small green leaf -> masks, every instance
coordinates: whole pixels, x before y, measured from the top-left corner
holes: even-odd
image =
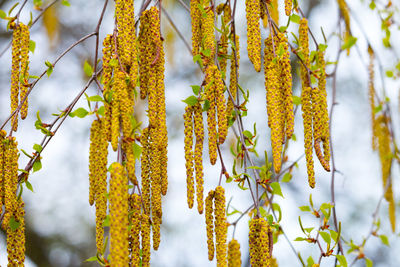
[[[306,212],[310,212],[311,210],[309,206],[301,206],[298,208],[302,211]]]
[[[290,17],[290,21],[294,22],[295,23],[299,24],[301,19],[300,16],[299,16],[296,14],[292,14]]]
[[[43,150],[42,146],[38,144],[34,144],[33,147],[33,149],[39,153]]]
[[[331,237],[329,233],[321,231],[319,231],[319,232],[321,236],[327,244],[330,244],[331,242]]]
[[[110,225],[110,217],[111,216],[107,215],[103,222],[103,225],[101,226],[105,227],[109,227]]]
[[[53,67],[49,67],[46,72],[47,76],[50,77],[50,75],[51,75],[53,71]]]
[[[94,102],[99,101],[103,101],[103,98],[102,97],[98,95],[95,95],[87,98],[89,102],[90,101]]]
[[[279,213],[278,216],[277,222],[280,222],[282,218],[282,214],[280,206],[278,203],[272,203],[272,206],[273,210],[278,212]]]
[[[373,261],[371,259],[367,258],[365,258],[365,261],[366,267],[373,267]]]
[[[27,157],[32,158],[34,158],[32,156],[27,153],[24,149],[20,149],[21,151],[22,153],[23,151],[23,155],[24,153]]]
[[[282,182],[289,182],[292,178],[292,174],[288,172],[286,173],[285,173],[281,181]]]
[[[33,4],[38,7],[39,7],[43,4],[42,1],[43,0],[33,0]]]
[[[337,259],[342,267],[347,267],[347,261],[344,255],[335,255]]]
[[[33,172],[35,172],[39,171],[42,167],[41,161],[37,159],[34,163],[33,166]]]
[[[300,105],[301,103],[301,98],[298,96],[294,95],[292,96],[293,100],[293,104],[296,105]]]
[[[370,5],[369,3],[369,8],[372,10],[374,10],[376,6],[375,2],[373,1],[371,1]]]
[[[72,114],[71,117],[78,116],[76,117],[83,118],[89,114],[89,113],[86,109],[82,108],[80,108],[76,109],[73,113],[72,111],[73,116]]]
[[[25,182],[26,187],[32,192],[34,192],[33,188],[31,184],[27,179]]]
[[[200,86],[196,85],[191,85],[192,90],[194,94],[194,95],[198,95],[200,90]]]
[[[91,77],[93,73],[93,69],[91,65],[85,60],[83,69],[84,69],[85,74],[89,77]]]
[[[243,135],[249,139],[252,139],[253,135],[250,131],[246,130],[244,132],[243,130]]]
[[[11,217],[10,221],[9,222],[9,226],[13,232],[14,231],[17,230],[20,225],[20,222],[17,222],[14,217]]]
[[[387,246],[390,247],[389,241],[387,236],[385,235],[379,235],[379,237],[382,243]]]
[[[274,182],[270,184],[271,187],[273,192],[272,193],[280,196],[283,197],[283,196],[280,185],[278,182]]]
[[[68,0],[62,0],[61,4],[65,6],[70,6],[70,4]]]
[[[312,257],[313,256],[309,256],[307,259],[307,266],[311,266],[315,263]]]
[[[329,230],[330,232],[330,234],[332,238],[335,242],[338,240],[338,233],[337,232],[333,230]]]
[[[32,40],[30,40],[29,43],[29,51],[32,51],[30,52],[34,53],[36,47],[36,43]]]
[[[46,60],[45,63],[45,65],[49,68],[53,68],[53,66],[50,62]]]
[[[7,15],[6,14],[3,10],[0,9],[0,19],[5,19]]]
[[[294,241],[304,241],[307,239],[302,237],[297,237]]]
[[[306,231],[309,235],[313,229],[314,229],[314,227],[310,227],[308,228],[304,228],[305,232]]]
[[[357,42],[357,38],[352,36],[349,36],[346,41],[342,46],[341,48],[342,50],[349,49]]]
[[[97,256],[93,256],[89,258],[84,261],[85,262],[90,262],[97,261],[98,260]]]
[[[320,44],[319,43],[318,48],[320,51],[325,51],[328,46],[325,44]]]
[[[206,101],[205,99],[203,107],[203,111],[208,111],[210,107],[210,103],[207,99]]]
[[[198,101],[197,97],[192,95],[193,96],[190,96],[184,100],[182,100],[182,101],[190,106],[193,106],[197,104],[198,102]]]
[[[280,28],[279,26],[279,30],[282,34],[283,33],[287,30],[287,27],[285,26],[281,26]]]
[[[132,148],[133,148],[134,156],[137,159],[139,159],[142,152],[142,147],[136,143],[133,143]]]
[[[388,70],[387,72],[386,70],[386,76],[390,78],[393,77],[393,71]]]

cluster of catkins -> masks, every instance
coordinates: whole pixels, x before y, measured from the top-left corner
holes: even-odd
[[[110,142],[113,150],[118,152],[118,162],[112,163],[109,169],[111,175],[108,195],[109,205],[110,239],[110,259],[112,266],[139,266],[140,259],[143,266],[150,266],[150,234],[152,229],[153,247],[156,251],[160,243],[160,226],[162,222],[162,213],[161,196],[166,194],[168,185],[167,176],[167,134],[165,109],[163,40],[160,33],[159,9],[152,7],[141,14],[139,35],[136,39],[133,0],[116,0],[115,19],[116,29],[112,35],[107,35],[103,42],[103,73],[102,77],[104,102],[104,116],[93,121],[91,129],[91,139],[89,161],[89,202],[96,205],[96,241],[98,254],[104,255],[106,244],[104,244],[104,223],[107,218],[107,167],[108,143]],[[136,95],[136,86],[140,85],[140,95],[142,99],[148,98],[148,111],[149,125],[140,132],[133,116]],[[141,148],[135,141],[139,140],[142,147],[141,162],[141,188],[135,173],[136,150]],[[130,195],[129,188],[134,188]]]
[[[6,232],[6,236],[8,260],[8,266],[24,266],[25,256],[25,225],[24,218],[25,214],[24,207],[24,203],[21,197],[17,195],[18,183],[18,162],[19,154],[15,137],[6,137],[6,132],[3,130],[0,131],[0,198],[1,204],[5,209],[1,227]]]
[[[389,202],[389,218],[392,230],[394,233],[396,229],[395,220],[396,222],[395,209],[395,201],[392,186],[393,180],[390,175],[393,157],[392,156],[392,147],[391,149],[392,138],[389,127],[390,120],[384,111],[377,114],[376,109],[376,102],[375,104],[376,93],[374,83],[374,62],[375,58],[374,53],[370,46],[368,50],[370,62],[368,67],[369,73],[368,88],[369,86],[369,99],[371,111],[372,131],[372,146],[373,150],[378,150],[381,166],[382,181],[385,199]]]
[[[10,28],[13,29],[12,50],[11,82],[11,113],[14,113],[18,108],[20,104],[21,119],[25,119],[27,115],[28,105],[27,93],[29,85],[28,83],[29,75],[29,47],[30,35],[28,26],[22,23],[21,22],[17,24],[14,22],[10,24]],[[12,116],[12,130],[16,131],[18,127],[18,112]]]

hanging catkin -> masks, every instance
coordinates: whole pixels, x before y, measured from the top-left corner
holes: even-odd
[[[235,239],[233,239],[229,242],[228,247],[228,267],[241,267],[241,257],[240,246],[239,242]]]
[[[211,262],[212,261],[214,257],[214,250],[215,252],[214,243],[214,212],[213,201],[215,192],[212,190],[210,191],[209,191],[208,195],[205,200],[205,216],[206,228],[207,238],[208,258]]]
[[[104,86],[103,95],[104,99],[105,99],[104,103],[105,113],[105,132],[108,142],[111,142],[111,117],[112,109],[109,100],[111,92],[111,80],[113,69],[110,63],[113,54],[112,47],[112,35],[109,34],[104,38],[103,43],[103,47],[102,51],[103,55],[102,62],[103,60],[103,69],[102,82]]]
[[[197,207],[199,214],[203,214],[203,190],[204,190],[203,186],[204,182],[203,163],[203,146],[204,138],[203,117],[202,108],[199,102],[193,108],[194,125],[194,129],[196,140],[195,144],[194,157],[195,172],[196,180],[196,193]]]
[[[222,20],[224,27],[223,29],[222,27],[223,34],[222,32],[218,48],[218,55],[220,68],[222,75],[223,78],[225,78],[226,69],[227,65],[228,51],[228,45],[229,27],[227,27],[231,20],[231,10],[229,5],[225,3],[222,3],[217,6],[216,11],[218,15],[222,14]]]
[[[270,231],[268,223],[264,218],[253,218],[250,222],[249,239],[250,257],[250,261],[252,266],[270,266],[270,261],[271,257],[270,252],[270,246],[271,244],[269,238],[269,233]]]
[[[134,194],[130,196],[130,210],[131,218],[130,220],[131,224],[129,236],[130,259],[130,266],[140,266],[140,238],[141,216],[141,208],[140,206],[141,202],[141,198],[139,194]]]
[[[148,215],[146,214],[142,214],[141,225],[141,234],[142,254],[142,267],[146,267],[150,266],[150,247],[151,249],[150,242],[150,219]]]
[[[11,218],[15,213],[17,209],[17,198],[16,194],[18,185],[18,160],[19,156],[17,147],[17,143],[15,137],[8,137],[5,141],[5,149],[4,180],[3,179],[4,186],[4,201],[5,211],[2,223],[3,229],[7,229],[9,222]]]
[[[372,131],[372,147],[374,151],[378,148],[378,144],[377,125],[375,113],[375,96],[374,75],[375,77],[374,70],[374,58],[375,58],[373,49],[369,46],[368,49],[369,58],[368,73],[369,77],[368,78],[368,87],[369,91],[368,93],[370,108],[371,117]]]
[[[260,22],[259,24],[260,16],[260,0],[245,0],[246,8],[247,30],[247,46],[248,56],[254,67],[258,73],[261,69],[261,43]]]
[[[20,48],[21,50],[21,27],[13,23],[9,26],[13,29],[12,50],[12,55],[11,78],[11,114],[17,109],[19,102],[19,94],[20,88],[19,79],[20,73],[21,53]],[[18,116],[16,113],[12,118],[11,122],[13,131],[16,131],[18,127]]]
[[[290,16],[293,3],[292,4],[292,0],[286,0],[284,1],[285,7],[285,12],[286,16]]]
[[[20,23],[21,33],[21,52],[20,50],[21,61],[20,82],[24,82],[20,84],[20,102],[22,103],[21,109],[21,119],[25,119],[27,115],[28,109],[28,102],[27,93],[28,89],[29,69],[29,49],[30,35],[28,26],[23,24],[24,23]],[[24,100],[23,104],[22,102]]]
[[[214,10],[212,6],[209,6],[210,1],[206,0],[201,0],[201,3],[204,9],[205,13],[206,14],[202,14],[201,19],[202,38],[204,44],[203,49],[202,55],[203,63],[206,66],[210,64],[214,61],[214,57],[216,52],[215,38],[214,19]]]
[[[144,128],[141,135],[140,139],[142,148],[141,163],[141,176],[142,194],[142,198],[144,207],[144,211],[148,216],[150,213],[150,161],[150,152],[151,154],[150,145],[149,128]]]
[[[5,130],[0,130],[0,201],[1,205],[4,205],[4,197],[5,191],[4,193],[5,166],[6,159],[5,156],[5,146],[4,141],[5,143],[5,138],[6,134],[7,134]]]
[[[234,118],[234,116],[232,113],[234,110],[234,105],[233,101],[236,101],[237,93],[238,82],[239,68],[240,55],[239,52],[240,48],[239,47],[239,36],[236,35],[235,46],[236,47],[232,47],[231,61],[230,70],[230,79],[229,90],[232,96],[233,100],[229,98],[228,97],[227,105],[227,109],[226,113],[229,119],[230,118]],[[236,61],[235,58],[235,54],[236,56]]]
[[[209,65],[205,71],[206,75],[205,80],[206,78],[206,86],[205,88],[206,98],[209,102],[209,108],[207,111],[208,138],[209,148],[209,155],[211,164],[214,165],[217,159],[217,134],[216,123],[217,125],[216,118],[216,102],[215,97],[216,95],[214,83],[214,74],[217,67],[214,65]]]
[[[223,187],[217,186],[215,190],[214,200],[215,210],[215,232],[216,250],[217,266],[227,266],[227,228],[225,210],[225,191]]]
[[[129,200],[128,189],[128,179],[123,166],[119,163],[114,162],[110,167],[111,178],[110,181],[110,193],[109,197],[110,203],[110,255],[112,266],[128,266],[129,262],[128,224],[128,211],[129,213],[128,204]]]
[[[185,109],[184,118],[184,134],[185,138],[184,139],[185,147],[184,145],[185,157],[186,174],[187,192],[187,201],[189,208],[193,208],[194,198],[194,187],[193,166],[193,162],[194,158],[192,148],[193,150],[193,107],[188,105]]]
[[[201,12],[199,8],[200,2],[200,0],[190,0],[190,14],[191,18],[192,38],[192,51],[193,55],[198,55],[201,42],[201,16],[202,16]]]

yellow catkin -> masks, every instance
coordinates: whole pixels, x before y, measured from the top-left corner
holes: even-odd
[[[224,3],[222,3],[217,6],[216,10],[217,14],[223,14],[222,18],[223,26],[222,30],[223,32],[220,39],[218,55],[220,68],[222,75],[223,78],[225,78],[226,68],[227,68],[228,48],[228,37],[230,33],[228,25],[230,23],[231,19],[231,11],[230,6]]]
[[[99,161],[98,157],[99,143],[99,137],[101,133],[100,128],[101,130],[101,125],[99,120],[94,120],[91,127],[90,133],[90,137],[89,160],[89,205],[93,205],[95,201],[95,185],[98,167]]]
[[[278,267],[279,266],[276,258],[275,257],[271,257],[270,262],[270,267]],[[311,266],[314,267],[319,267],[317,266]]]
[[[292,91],[292,79],[290,59],[289,49],[287,37],[283,34],[279,34],[279,47],[284,51],[282,55],[279,59],[278,63],[280,67],[280,80],[281,88],[283,96],[283,101],[285,118],[285,133],[288,140],[292,137],[294,129],[294,119]]]
[[[9,225],[6,230],[7,236],[6,240],[7,244],[8,266],[24,266],[25,256],[25,222],[24,218],[25,214],[24,207],[24,202],[20,198],[17,203],[16,209],[13,215],[14,219],[18,224],[18,229],[12,229]]]
[[[214,165],[217,159],[217,134],[216,123],[217,125],[216,118],[216,95],[214,83],[214,74],[217,69],[216,65],[210,65],[205,69],[206,75],[206,85],[205,90],[206,94],[206,98],[209,102],[209,108],[207,111],[207,117],[209,149],[209,155],[211,164]]]
[[[150,155],[152,161],[150,166],[151,174],[150,178],[151,180],[151,210],[152,218],[153,240],[153,248],[157,251],[160,241],[160,227],[162,214],[161,199],[161,185],[160,166],[161,162],[160,154],[157,148],[157,144],[153,138],[150,147]],[[150,136],[156,136],[155,129],[150,129]]]
[[[260,261],[261,259],[259,254],[260,248],[260,241],[261,243],[260,235],[260,231],[258,225],[258,218],[254,218],[250,220],[249,225],[249,246],[250,262],[251,266],[261,266]]]
[[[202,54],[203,58],[203,64],[207,66],[213,62],[216,50],[215,40],[214,17],[214,12],[212,6],[208,6],[209,2],[210,1],[204,0],[202,0],[202,4],[206,14],[202,14],[201,18],[202,40],[204,40],[203,50],[204,50]]]
[[[214,217],[213,213],[214,213],[213,201],[214,195],[214,191],[212,190],[210,191],[209,191],[208,195],[205,200],[205,216],[206,228],[207,238],[208,258],[211,262],[212,261],[214,257],[214,250],[215,252],[214,243]]]
[[[313,188],[315,187],[315,178],[313,156],[313,137],[312,116],[312,98],[311,94],[313,89],[310,86],[310,81],[309,76],[308,69],[302,65],[301,68],[302,90],[301,96],[302,112],[304,131],[304,143],[307,166],[308,180],[310,187]],[[307,19],[303,18],[300,20],[299,33],[299,49],[303,59],[304,64],[308,67],[310,66],[309,51],[308,23]]]
[[[279,25],[279,9],[278,0],[272,0],[270,4],[271,5],[268,5],[269,12],[273,21],[278,25]]]
[[[106,218],[107,212],[107,166],[108,148],[108,144],[106,136],[105,120],[104,118],[99,120],[100,127],[100,131],[97,138],[98,145],[96,146],[97,150],[96,153],[97,155],[96,160],[97,158],[95,181],[95,195],[96,217],[96,246],[99,253],[102,251],[104,245],[103,242],[104,234],[103,223]]]
[[[150,42],[149,27],[150,22],[149,21],[148,12],[144,11],[140,18],[140,32],[138,37],[139,59],[139,68],[140,90],[140,95],[141,99],[145,99],[150,89],[148,88],[150,80],[151,70],[150,66],[152,58],[152,46]]]
[[[149,159],[151,151],[150,150],[149,128],[144,128],[142,132],[141,137],[140,139],[142,148],[141,163],[141,172],[142,198],[144,206],[144,213],[148,214],[149,216],[150,206],[150,159]]]
[[[393,192],[392,192],[391,193],[391,198],[389,200],[389,209],[388,207],[389,218],[391,226],[392,232],[395,233],[396,229],[396,213],[395,215],[396,206],[393,194]],[[392,191],[392,186],[390,184],[390,190]]]
[[[121,63],[124,68],[127,65],[130,60],[129,58],[130,54],[131,53],[127,53],[129,48],[127,43],[128,39],[128,35],[126,27],[125,13],[126,7],[125,0],[116,0],[115,3],[115,21],[118,32],[117,39],[117,44],[118,56]]]
[[[6,131],[4,130],[0,130],[0,201],[1,205],[4,205],[4,184],[5,166],[5,147],[4,140],[5,142]]]
[[[130,138],[125,138],[123,141],[123,149],[125,153],[125,158],[126,168],[128,175],[129,180],[135,185],[137,185],[138,184],[137,179],[135,173],[135,161],[136,163],[133,147],[135,144],[134,139]]]
[[[280,77],[278,76],[279,70],[279,66],[276,57],[274,59],[272,38],[270,37],[265,40],[264,68],[265,76],[266,97],[268,121],[268,124],[271,130],[271,141],[274,169],[276,173],[280,172],[282,161],[281,157],[284,131],[284,114],[285,110],[283,100],[283,93],[279,85]]]
[[[270,253],[269,226],[267,221],[263,218],[253,218],[250,222],[249,238],[250,258],[250,262],[252,266],[270,266],[270,260],[271,256]]]
[[[148,215],[146,214],[142,214],[141,223],[141,236],[142,256],[142,267],[146,267],[150,266],[150,219]]]
[[[5,212],[4,217],[2,223],[3,229],[7,229],[9,221],[17,209],[17,199],[16,195],[18,184],[18,160],[19,156],[17,147],[17,143],[15,137],[10,137],[6,140],[5,151],[4,179],[4,200]]]
[[[11,114],[17,109],[19,102],[19,88],[20,84],[19,83],[20,70],[21,56],[20,58],[21,50],[20,52],[21,44],[21,27],[17,26],[13,23],[9,26],[13,28],[12,51],[12,55],[11,78]],[[13,131],[16,131],[18,127],[18,117],[16,113],[12,118],[11,122]]]
[[[225,209],[225,191],[223,187],[217,186],[215,190],[214,200],[215,208],[215,230],[216,250],[217,266],[227,266],[227,229]]]
[[[132,267],[136,266],[140,266],[140,238],[141,216],[141,208],[140,206],[141,202],[141,198],[139,194],[134,194],[130,196],[131,222],[131,226],[129,236],[130,258],[130,266]]]
[[[218,143],[222,145],[225,141],[227,134],[228,129],[227,128],[226,103],[225,97],[224,94],[224,86],[223,81],[221,76],[221,72],[217,69],[215,69],[214,74],[214,81],[213,85],[215,88],[215,98],[217,110],[218,124]]]
[[[368,89],[369,89],[368,93],[370,108],[371,115],[372,133],[372,147],[375,151],[378,147],[377,125],[376,121],[375,110],[375,92],[374,79],[375,75],[374,70],[374,58],[375,60],[374,52],[370,46],[368,48],[369,59],[368,72]]]
[[[124,32],[124,38],[126,38],[127,48],[128,49],[124,52],[127,53],[130,81],[130,88],[133,89],[136,85],[138,74],[138,59],[136,43],[136,34],[134,14],[134,0],[125,0],[124,21],[125,28]],[[133,90],[129,90],[130,95],[133,95]]]
[[[322,51],[318,51],[317,56],[317,63],[319,67],[319,73],[318,88],[314,88],[312,91],[313,113],[314,142],[314,147],[318,158],[321,164],[326,171],[330,171],[329,160],[330,162],[330,147],[329,118],[327,104],[326,81],[325,64],[324,55]],[[319,145],[319,141],[322,141],[324,150],[323,155]]]
[[[346,0],[337,0],[340,11],[343,18],[345,22],[346,30],[347,34],[350,34],[350,16],[348,7],[346,2],[344,1]]]
[[[234,101],[236,101],[237,93],[238,82],[239,68],[240,55],[239,52],[239,36],[236,35],[236,38],[235,47],[232,47],[231,63],[230,68],[230,79],[229,90],[231,94]],[[229,96],[227,103],[227,109],[226,113],[229,119],[230,118],[234,118],[234,114],[233,116],[232,113],[234,110],[234,104],[230,98]],[[236,54],[236,62],[235,59],[235,52]]]
[[[203,193],[204,189],[203,184],[204,184],[203,161],[203,146],[204,138],[203,117],[202,108],[199,102],[192,108],[194,109],[193,113],[194,119],[194,129],[196,140],[195,144],[194,159],[195,170],[196,180],[196,193],[197,207],[199,214],[203,214]]]
[[[124,137],[130,137],[132,132],[131,116],[133,115],[133,102],[128,93],[128,87],[126,82],[126,78],[125,74],[121,71],[117,71],[114,77],[115,81],[113,89],[118,102],[119,102],[119,106],[120,112],[119,110],[122,132]]]
[[[228,267],[241,267],[241,257],[240,246],[239,242],[235,239],[233,239],[229,242],[228,247]]]
[[[103,59],[102,57],[103,65],[103,71],[102,82],[104,85],[103,96],[106,101],[104,102],[105,114],[105,132],[107,139],[107,141],[111,142],[111,117],[112,109],[110,104],[107,99],[110,98],[111,91],[110,89],[112,73],[113,69],[110,63],[113,54],[112,47],[112,35],[109,34],[104,38],[103,43]]]
[[[247,46],[248,56],[254,67],[258,73],[261,69],[261,43],[260,22],[259,24],[260,16],[260,0],[245,0],[246,8],[247,30]]]
[[[124,79],[124,74],[120,71],[118,71],[114,77],[114,81],[112,87],[113,95],[112,93],[111,110],[111,140],[112,150],[117,151],[118,146],[119,142],[120,130],[120,126],[121,126],[120,122],[121,108],[120,110],[121,102],[121,95],[122,97],[121,91],[124,85],[122,85],[126,82],[122,79]]]
[[[192,149],[193,149],[193,107],[188,105],[185,109],[184,118],[184,136],[185,136],[184,140],[185,146],[184,145],[185,157],[186,174],[187,192],[187,201],[189,208],[192,208],[194,203],[194,188],[193,165],[193,161],[194,157]]]
[[[129,262],[128,224],[128,204],[129,200],[128,187],[128,180],[123,166],[119,163],[114,162],[110,167],[111,178],[110,181],[110,192],[109,196],[110,204],[110,250],[111,266],[128,266]]]
[[[21,23],[20,22],[21,32],[21,63],[20,82],[24,82],[20,85],[20,102],[22,103],[21,110],[21,119],[25,119],[27,115],[28,109],[28,99],[27,94],[28,90],[29,70],[29,49],[30,35],[28,26]],[[24,102],[22,104],[23,99],[26,98]]]
[[[191,0],[190,3],[190,14],[191,18],[192,36],[192,51],[193,55],[198,55],[199,53],[199,49],[201,42],[201,16],[202,16],[201,12],[199,8],[200,2],[199,0]]]
[[[292,0],[286,0],[284,1],[285,7],[285,12],[286,16],[290,16],[293,3],[292,4]]]

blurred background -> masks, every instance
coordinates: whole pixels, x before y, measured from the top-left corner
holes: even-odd
[[[378,53],[383,66],[383,71],[392,70],[398,61],[400,35],[398,27],[391,30],[392,49],[385,49],[382,40],[385,36],[381,29],[381,19],[388,15],[371,9],[369,0],[347,1],[352,14],[351,21],[353,35],[359,39],[349,55],[342,54],[337,73],[337,95],[332,124],[333,146],[337,171],[335,176],[337,215],[342,225],[342,235],[345,240],[359,244],[370,231],[373,220],[372,216],[383,193],[379,155],[371,149],[371,123],[368,96],[368,60],[366,35]],[[35,191],[24,190],[23,195],[26,207],[26,222],[27,266],[97,266],[83,261],[95,255],[95,208],[88,205],[88,169],[89,131],[93,116],[88,116],[82,119],[76,117],[67,119],[42,154],[42,169],[28,177]],[[168,147],[169,157],[168,167],[169,189],[163,200],[163,219],[160,249],[151,253],[151,266],[213,266],[217,263],[207,261],[205,219],[194,210],[188,209],[186,202],[186,183],[183,144],[183,113],[186,104],[180,101],[193,94],[190,85],[200,85],[203,78],[186,47],[167,20],[163,19],[162,23],[166,55],[166,100],[169,141]],[[38,110],[44,123],[52,121],[55,113],[65,109],[83,87],[88,79],[83,70],[84,61],[93,62],[95,39],[92,37],[74,48],[57,64],[51,76],[41,79],[29,96],[29,111],[27,120],[20,122],[16,135],[20,148],[31,154],[33,145],[40,142],[44,135],[34,127]],[[46,69],[45,60],[53,62],[66,48],[85,35],[94,32],[104,1],[70,0],[70,6],[61,5],[61,0],[45,12],[43,18],[31,28],[31,39],[37,43],[34,53],[30,53],[30,75],[38,75]],[[310,189],[307,182],[305,161],[304,157],[299,160],[290,182],[281,184],[284,198],[276,197],[282,211],[282,227],[295,248],[305,261],[310,255],[317,261],[320,252],[316,244],[292,241],[297,237],[303,237],[297,217],[301,215],[304,227],[318,227],[319,223],[313,216],[299,210],[299,206],[307,205],[311,193],[316,206],[330,201],[330,173],[325,172],[319,164],[315,164],[317,185],[315,189]],[[255,121],[259,137],[257,150],[261,157],[253,159],[262,166],[264,149],[271,155],[269,132],[265,104],[264,75],[255,72],[247,57],[246,44],[246,22],[244,1],[237,1],[236,26],[240,41],[240,85],[249,91],[248,116],[244,118],[245,129],[252,131]],[[336,0],[310,1],[299,2],[319,44],[324,42],[321,27],[328,40],[327,61],[335,62],[339,44],[337,35],[339,14]],[[383,200],[379,213],[382,228],[379,233],[388,235],[390,247],[386,246],[376,237],[371,237],[365,246],[365,255],[374,261],[374,266],[400,266],[400,260],[396,252],[400,250],[399,233],[391,233],[387,210],[388,203]],[[11,52],[9,48],[0,59],[0,124],[9,116]],[[189,44],[191,43],[190,15],[177,0],[164,0],[163,5]],[[249,191],[241,191],[235,183],[224,183],[227,201],[240,212],[246,210],[252,203]],[[301,266],[286,240],[281,235],[272,252],[280,266]],[[386,94],[390,101],[396,135],[399,124],[399,112],[398,101],[400,85],[398,80],[385,77]],[[290,141],[287,166],[304,154],[301,112],[296,113],[295,133],[298,141]],[[247,214],[238,223],[235,235],[241,245],[243,267],[248,265],[248,218]],[[211,166],[204,152],[205,194],[218,184],[220,165]],[[113,31],[114,0],[109,2],[100,31],[100,40]],[[6,48],[11,39],[11,32],[6,30],[6,20],[0,20],[0,53]],[[231,135],[221,148],[229,173],[233,162],[229,147],[236,139]],[[34,9],[33,1],[29,0],[21,14],[20,20],[27,24],[31,13],[34,18],[42,11]],[[399,165],[393,165],[392,172],[394,196],[399,200]],[[135,107],[135,115],[138,120],[146,121],[145,115],[146,103],[139,100]],[[6,266],[5,235],[0,233],[0,264]],[[18,1],[0,0],[0,9],[7,11]],[[283,10],[283,1],[279,1],[280,25],[286,25],[287,19]],[[331,79],[327,79],[328,107],[331,107],[332,94]],[[22,152],[19,159],[19,167],[23,169],[29,159]],[[301,96],[297,74],[292,94]],[[99,95],[97,87],[93,85],[86,91],[88,95]],[[322,266],[332,266],[334,261],[332,257],[322,259]],[[300,68],[296,58],[292,57],[293,74]],[[83,97],[74,108],[87,107],[87,102]],[[382,80],[376,78],[376,91],[382,92]],[[297,24],[291,23],[288,29],[297,35]],[[109,162],[116,161],[116,153],[110,153]],[[140,9],[141,1],[135,1],[135,13]],[[347,254],[349,264],[357,255]],[[361,259],[353,266],[364,266],[365,262]],[[377,6],[385,6],[387,1],[376,1]],[[232,223],[240,214],[227,217]],[[329,65],[326,73],[331,73],[334,65]],[[228,241],[232,238],[231,226],[228,233]],[[268,32],[264,29],[262,33],[264,39]],[[190,0],[181,0],[188,5]],[[396,210],[400,211],[397,200]]]

